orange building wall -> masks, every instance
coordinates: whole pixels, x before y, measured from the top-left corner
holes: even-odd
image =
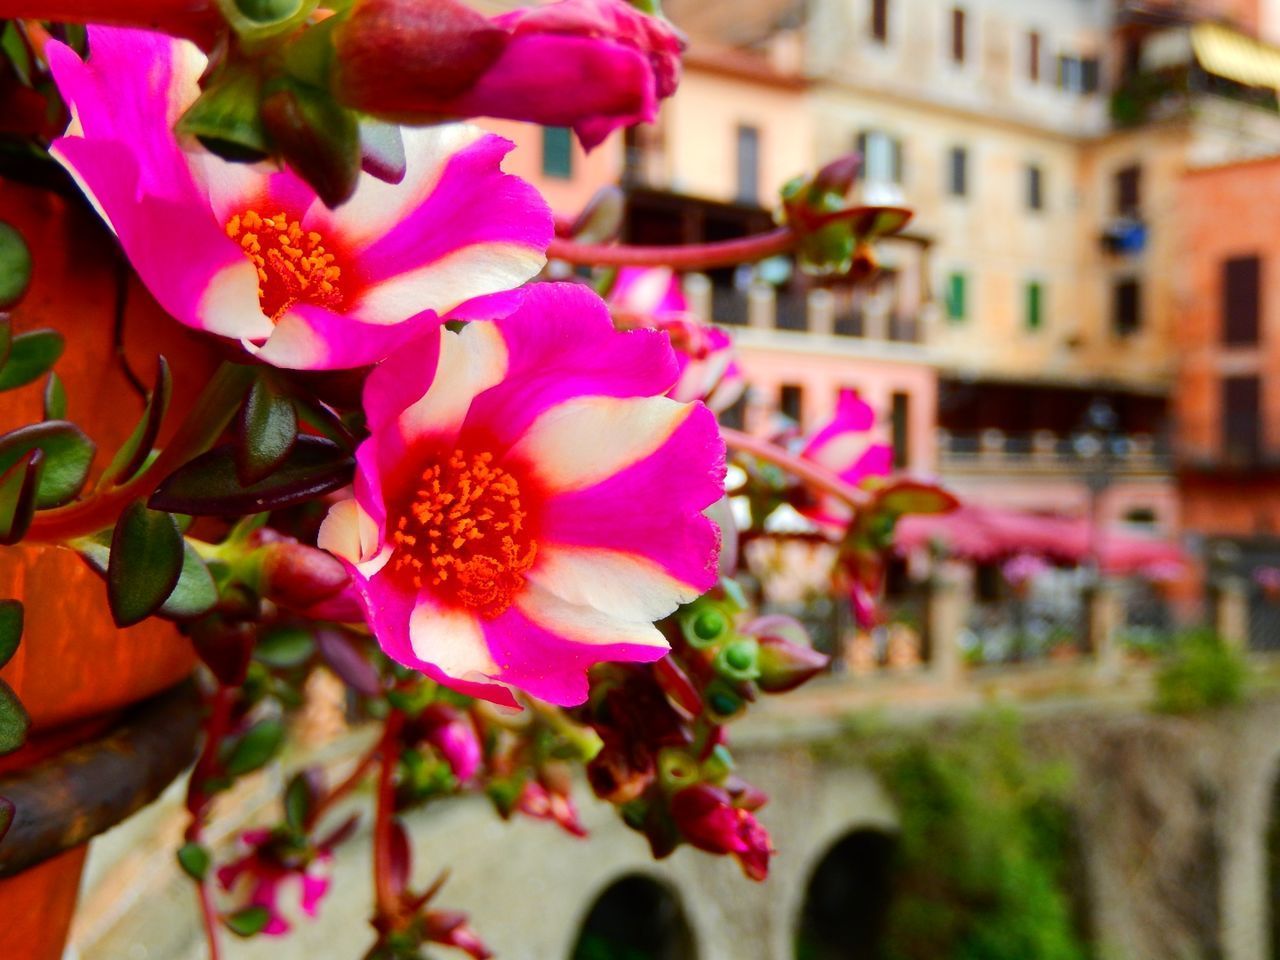
[[[1178,271],[1178,326],[1182,357],[1174,396],[1177,454],[1184,465],[1206,464],[1211,468],[1183,474],[1184,521],[1189,529],[1222,534],[1247,534],[1280,531],[1280,476],[1250,478],[1211,469],[1221,454],[1221,378],[1228,374],[1256,374],[1260,376],[1264,457],[1275,458],[1280,452],[1280,231],[1276,214],[1280,209],[1280,157],[1188,171],[1179,194],[1182,217],[1180,265]],[[1225,258],[1255,254],[1261,258],[1259,345],[1255,347],[1221,346],[1221,268]]]

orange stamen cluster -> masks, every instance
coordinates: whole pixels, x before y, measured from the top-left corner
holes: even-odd
[[[416,589],[429,584],[435,593],[453,604],[470,607],[487,617],[497,617],[509,607],[525,583],[524,575],[532,566],[538,549],[528,525],[528,511],[522,503],[520,487],[514,475],[494,463],[490,452],[468,453],[456,449],[444,462],[430,464],[421,475],[406,509],[398,516],[390,517],[391,539],[396,551],[391,561],[392,571],[408,579]]]
[[[342,272],[334,254],[325,249],[321,234],[314,231],[304,231],[298,221],[290,219],[282,212],[266,219],[254,209],[233,216],[226,224],[227,235],[238,242],[256,268],[259,280],[258,294],[264,313],[276,322],[294,303],[303,302],[328,307],[337,307],[342,301],[340,285]]]

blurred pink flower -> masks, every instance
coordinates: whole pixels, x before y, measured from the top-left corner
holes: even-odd
[[[679,276],[668,268],[624,268],[619,272],[610,295],[610,306],[620,326],[625,328],[646,327],[666,332],[669,336],[679,364],[679,378],[668,395],[683,402],[702,400],[714,411],[720,412],[733,405],[747,388],[729,337],[722,330],[701,322],[689,311]]]
[[[291,925],[286,917],[293,910],[280,900],[285,886],[297,886],[298,905],[305,916],[312,918],[316,916],[320,902],[329,890],[332,854],[325,849],[295,865],[287,865],[277,860],[271,853],[272,834],[268,829],[245,831],[239,841],[247,850],[245,855],[217,869],[217,881],[225,892],[242,894],[241,907],[255,906],[265,908],[270,918],[261,932],[270,936],[280,936],[289,932]]]
[[[893,451],[890,445],[873,441],[872,431],[875,425],[875,413],[871,406],[860,398],[856,390],[844,389],[839,394],[836,411],[832,419],[803,442],[799,455],[828,469],[850,485],[857,486],[870,479],[889,476],[893,464]],[[831,495],[820,495],[813,506],[802,511],[815,521],[834,526],[842,526],[848,523],[852,515],[849,506]]]
[[[1021,553],[1006,561],[1001,568],[1004,578],[1011,586],[1020,587],[1027,585],[1035,578],[1051,569],[1050,565],[1041,557],[1035,554]]]
[[[662,395],[675,379],[675,362],[666,339],[647,331],[617,332],[598,296],[577,284],[537,284],[528,289],[521,306],[502,321],[469,323],[461,333],[443,332],[435,356],[406,350],[375,368],[365,384],[364,406],[371,435],[358,449],[354,496],[333,506],[320,531],[320,544],[347,562],[377,640],[390,657],[468,694],[514,706],[510,686],[557,705],[578,705],[588,696],[586,670],[599,661],[656,661],[669,644],[653,623],[715,584],[719,532],[703,511],[723,494],[724,448],[713,415],[701,404],[682,404]]]
[[[516,288],[541,270],[552,233],[551,213],[532,186],[501,172],[500,163],[512,144],[468,125],[440,125],[404,131],[407,172],[394,186],[363,174],[353,197],[335,211],[327,208],[312,189],[291,171],[229,162],[178,140],[172,126],[199,94],[198,79],[208,62],[193,44],[144,31],[90,26],[88,61],[58,41],[48,44],[50,68],[73,117],[65,135],[52,144],[51,153],[69,170],[115,233],[142,281],[165,309],[188,327],[239,340],[257,358],[281,367],[317,369],[348,368],[372,363],[437,327],[441,318],[472,299]]]

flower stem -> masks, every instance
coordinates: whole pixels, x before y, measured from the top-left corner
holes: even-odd
[[[25,539],[29,541],[58,542],[90,535],[113,524],[122,509],[133,500],[149,496],[163,479],[187,461],[206,450],[218,439],[236,411],[256,373],[253,367],[225,362],[215,373],[190,414],[150,465],[124,484],[95,494],[65,507],[40,513],[35,516]]]
[[[389,921],[393,927],[398,923],[401,905],[392,875],[392,844],[394,809],[394,772],[399,760],[400,750],[399,738],[404,720],[404,713],[394,709],[388,716],[379,747],[381,756],[375,813],[373,862],[376,915]]]
[[[581,244],[567,238],[557,237],[552,240],[547,252],[548,258],[562,260],[576,265],[599,266],[667,266],[683,271],[715,268],[756,261],[787,252],[794,248],[799,238],[791,229],[784,227],[740,239],[702,244],[667,246],[641,246],[602,244],[597,245]]]
[[[809,485],[838,498],[856,510],[867,506],[871,499],[867,492],[847,483],[834,473],[814,462],[792,454],[773,443],[737,430],[721,426],[721,433],[728,447],[739,452],[747,453],[775,464]]]
[[[208,960],[220,960],[220,952],[218,928],[218,916],[211,889],[207,879],[197,881],[198,895],[204,931],[208,949]]]
[[[306,825],[309,830],[344,797],[357,787],[366,776],[383,751],[384,745],[381,738],[362,756],[357,765],[346,778],[329,791],[322,797],[308,816]]]

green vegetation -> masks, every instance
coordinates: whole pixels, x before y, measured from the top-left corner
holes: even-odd
[[[881,730],[832,747],[843,753],[850,748],[876,771],[898,808],[901,827],[891,868],[891,892],[878,946],[865,955],[881,960],[1084,960],[1091,955],[1080,929],[1077,895],[1083,888],[1066,800],[1072,777],[1069,766],[1034,758],[1025,744],[1019,721],[1000,713],[943,730],[907,732]],[[803,931],[796,956],[827,957],[822,944],[806,941]]]
[[[1248,679],[1248,665],[1240,653],[1230,647],[1212,630],[1199,630],[1187,633],[1180,637],[1160,668],[1156,678],[1155,709],[1161,712],[1182,714],[1236,705],[1243,701]]]

